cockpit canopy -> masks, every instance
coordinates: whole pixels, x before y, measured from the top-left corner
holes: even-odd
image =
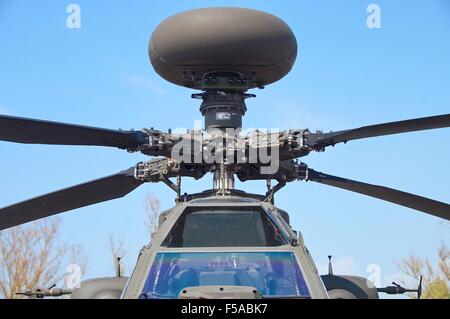
[[[141,297],[146,298],[177,298],[184,289],[189,287],[210,286],[254,287],[263,297],[279,297],[310,298],[310,294],[297,259],[290,245],[293,241],[289,226],[283,214],[257,202],[246,201],[231,205],[227,203],[195,202],[186,206],[182,212],[175,216],[176,220],[156,250]]]
[[[187,209],[179,218],[163,242],[162,246],[173,248],[194,247],[272,247],[284,245],[288,243],[275,223],[269,215],[260,207],[249,207],[245,208],[225,207],[192,207]]]

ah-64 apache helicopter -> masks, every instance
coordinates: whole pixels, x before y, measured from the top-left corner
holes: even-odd
[[[157,157],[113,175],[61,190],[0,209],[0,230],[81,207],[122,197],[145,183],[164,182],[177,193],[175,207],[161,213],[158,229],[150,243],[141,250],[134,270],[130,278],[121,277],[92,279],[82,282],[81,287],[70,291],[55,289],[28,291],[26,295],[43,297],[71,293],[72,298],[303,298],[378,298],[378,292],[401,293],[422,290],[408,290],[397,285],[377,289],[362,277],[333,275],[331,267],[328,275],[320,276],[300,234],[291,228],[288,213],[274,205],[274,194],[289,182],[300,181],[315,182],[363,194],[421,211],[445,219],[450,220],[450,205],[430,199],[386,187],[364,183],[316,171],[297,160],[313,151],[321,152],[336,144],[353,140],[450,126],[450,114],[386,123],[327,133],[298,129],[275,132],[253,132],[245,136],[241,134],[242,118],[247,110],[245,100],[255,96],[247,93],[248,89],[261,88],[282,78],[291,70],[297,56],[297,42],[292,30],[279,18],[261,11],[237,8],[206,8],[181,13],[168,18],[156,28],[149,41],[149,55],[155,71],[163,78],[175,84],[202,91],[191,96],[202,101],[200,110],[205,119],[205,129],[178,134],[145,128],[137,131],[113,130],[6,116],[0,116],[0,140],[20,143],[105,146]],[[208,172],[213,174],[214,189],[191,195],[181,193],[181,177],[203,178]],[[257,180],[267,181],[268,191],[263,195],[250,194],[234,189],[234,175],[242,181]],[[278,182],[272,188],[271,181]]]

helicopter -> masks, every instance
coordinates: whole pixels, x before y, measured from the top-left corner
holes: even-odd
[[[136,265],[130,277],[123,277],[119,270],[116,277],[85,280],[74,290],[55,288],[31,290],[20,294],[42,298],[69,295],[73,298],[174,299],[234,298],[241,299],[279,298],[306,299],[379,299],[379,293],[397,294],[416,291],[420,298],[422,282],[417,289],[407,289],[397,285],[379,288],[363,277],[333,274],[330,255],[328,275],[320,275],[299,231],[292,229],[289,213],[274,204],[275,194],[289,183],[300,181],[314,182],[366,195],[426,213],[450,221],[450,204],[386,187],[343,178],[314,170],[299,160],[313,152],[325,152],[330,146],[355,140],[387,135],[450,127],[450,114],[384,123],[333,132],[313,132],[308,129],[293,129],[273,132],[259,130],[242,135],[242,120],[247,110],[245,100],[256,97],[249,90],[260,89],[280,80],[290,72],[297,58],[297,40],[289,26],[277,16],[254,9],[220,7],[190,10],[170,17],[159,24],[150,37],[148,51],[151,63],[156,73],[173,84],[200,91],[191,97],[201,101],[200,111],[205,120],[203,130],[189,130],[184,133],[163,132],[152,127],[139,130],[117,130],[0,115],[0,140],[14,143],[110,147],[132,152],[139,152],[153,158],[112,175],[44,195],[0,209],[0,230],[86,206],[123,197],[145,183],[164,183],[176,193],[176,205],[160,214],[159,225],[150,242],[141,249]],[[213,175],[213,189],[193,194],[182,193],[182,178],[200,179],[209,174]],[[235,176],[241,181],[263,181],[268,185],[266,194],[251,194],[235,189]]]

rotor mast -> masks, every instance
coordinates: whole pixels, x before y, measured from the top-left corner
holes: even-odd
[[[245,102],[246,98],[255,97],[255,95],[243,93],[244,92],[233,91],[209,90],[202,93],[192,95],[193,98],[202,99],[203,101],[200,107],[200,111],[205,119],[205,131],[219,130],[225,133],[231,133],[233,130],[238,134],[242,126],[242,118],[247,110]]]
[[[223,142],[222,159],[219,164],[217,169],[213,173],[213,189],[217,190],[218,194],[225,195],[229,192],[226,192],[235,188],[234,177],[234,172],[230,167],[229,163],[227,163],[226,150],[227,141],[238,136],[242,128],[242,119],[247,110],[245,100],[251,97],[255,97],[255,95],[236,90],[228,90],[210,89],[198,94],[193,94],[191,98],[202,99],[202,103],[200,107],[200,111],[204,118],[204,128],[207,133],[212,135],[218,139],[222,138]],[[237,79],[231,78],[213,78],[207,80],[212,83],[219,81],[223,83],[233,83]]]

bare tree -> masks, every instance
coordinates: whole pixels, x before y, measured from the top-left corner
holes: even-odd
[[[428,258],[422,258],[412,255],[402,260],[399,264],[399,268],[402,274],[417,281],[423,275],[423,289],[422,298],[427,299],[450,299],[450,250],[443,241],[438,251],[438,260],[437,264],[433,264]],[[411,283],[402,280],[403,284],[408,285]]]
[[[4,298],[22,298],[15,294],[19,291],[40,288],[46,288],[60,282],[64,278],[65,269],[62,268],[64,264],[78,264],[82,270],[86,267],[87,262],[79,247],[60,241],[59,238],[60,221],[57,217],[34,222],[25,226],[19,226],[0,232],[0,295]]]
[[[157,231],[159,222],[160,208],[160,200],[153,194],[151,194],[146,197],[145,204],[146,214],[147,212],[145,224],[149,234],[150,239],[152,235],[152,234]]]
[[[145,226],[151,239],[152,234],[157,231],[158,225],[158,221],[160,213],[160,200],[153,194],[149,194],[145,199],[144,205],[146,212]],[[116,275],[117,273],[117,268],[119,265],[121,274],[127,274],[128,267],[126,265],[125,260],[126,252],[124,242],[124,236],[118,237],[111,235],[109,239],[109,243],[114,266]],[[118,263],[118,258],[121,260]]]

